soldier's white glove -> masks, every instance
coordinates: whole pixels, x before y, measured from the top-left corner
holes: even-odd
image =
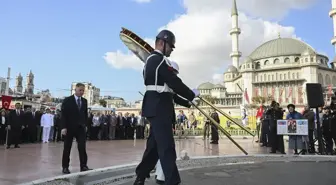
[[[192,103],[196,105],[200,104],[199,103],[199,97],[198,99],[197,97],[193,99]]]
[[[196,97],[200,96],[200,94],[199,90],[195,89],[191,90],[194,92],[195,96]]]

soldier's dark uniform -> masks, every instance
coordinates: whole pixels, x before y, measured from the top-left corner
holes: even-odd
[[[176,164],[176,154],[172,128],[172,120],[175,119],[174,114],[174,101],[178,104],[182,103],[176,94],[177,94],[190,101],[194,100],[195,94],[182,81],[174,72],[173,68],[160,51],[155,50],[148,58],[144,70],[144,81],[146,88],[146,92],[144,95],[142,107],[142,116],[147,118],[151,125],[150,134],[147,141],[146,149],[141,162],[136,169],[137,178],[134,184],[137,185],[143,185],[146,177],[155,166],[158,160],[160,160],[165,177],[165,185],[178,185],[181,181]]]

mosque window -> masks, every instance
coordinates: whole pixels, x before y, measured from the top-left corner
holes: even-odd
[[[254,65],[252,63],[252,67],[254,70]]]
[[[286,80],[286,74],[284,74],[284,80]]]
[[[274,79],[274,75],[272,75],[272,82]]]
[[[268,81],[270,81],[270,75],[268,75]]]
[[[292,79],[295,79],[295,75],[296,74],[292,73]]]
[[[247,64],[247,68],[249,69],[250,68],[250,64]]]
[[[255,69],[260,69],[260,62],[257,62],[256,65]]]
[[[297,72],[297,79],[299,79],[299,72]]]
[[[278,80],[278,73],[276,73],[276,75],[275,79]]]
[[[310,59],[310,62],[313,62],[314,60],[314,58],[312,56]]]
[[[290,59],[289,58],[285,58],[284,63],[289,63],[290,61]]]
[[[295,60],[295,62],[298,62],[299,61],[299,57],[296,57]]]
[[[282,74],[280,74],[280,80],[282,80]]]
[[[260,77],[260,81],[263,81],[263,79],[261,75]]]
[[[308,58],[305,58],[305,62],[308,62]]]
[[[277,58],[274,60],[274,64],[278,64],[280,60]]]
[[[264,63],[264,65],[269,65],[269,61],[267,59]]]
[[[320,59],[319,61],[322,65],[323,63],[323,59]]]
[[[266,78],[266,74],[264,74],[264,81],[268,80]]]

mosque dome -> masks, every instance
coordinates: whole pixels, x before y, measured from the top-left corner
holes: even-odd
[[[311,50],[308,48],[300,55],[303,56],[316,55],[316,52],[312,50]]]
[[[209,82],[204,82],[206,83],[203,83],[200,85],[198,87],[199,90],[208,90],[213,88],[214,86],[215,85]]]
[[[315,53],[315,51],[312,47],[305,43],[299,40],[291,38],[276,38],[278,39],[271,40],[267,42],[266,42],[254,50],[254,51],[248,56],[254,60],[265,58],[281,56],[300,55],[305,52],[311,53]]]
[[[229,65],[226,71],[227,72],[238,72],[238,70],[235,66],[231,65]]]

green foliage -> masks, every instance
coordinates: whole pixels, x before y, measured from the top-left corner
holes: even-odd
[[[107,103],[104,99],[100,99],[99,102],[100,105],[104,107],[108,106],[107,105]]]

